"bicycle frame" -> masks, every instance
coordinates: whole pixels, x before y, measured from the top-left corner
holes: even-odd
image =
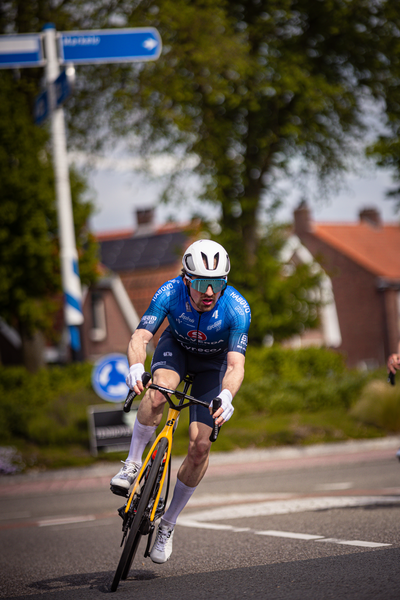
[[[188,395],[187,392],[192,382],[187,376],[184,380],[185,384],[183,392],[176,391],[151,384],[148,388],[158,390],[163,394],[169,404],[169,408],[166,422],[162,430],[156,438],[142,465],[131,492],[125,508],[125,513],[128,513],[134,496],[146,468],[155,449],[162,438],[168,439],[167,455],[161,479],[150,517],[150,522],[154,521],[155,515],[161,495],[169,464],[172,451],[172,444],[175,427],[180,415],[180,411],[194,402],[208,407],[208,404],[200,401]],[[179,404],[175,405],[170,398],[170,394],[175,395],[179,400]],[[188,403],[183,403],[186,398]]]
[[[150,521],[154,520],[155,513],[160,499],[162,490],[167,472],[168,467],[172,450],[173,427],[176,421],[179,417],[180,411],[176,409],[169,408],[166,424],[155,440],[143,463],[135,482],[125,509],[125,514],[129,511],[133,498],[143,474],[157,445],[162,438],[167,438],[168,442],[167,455],[162,476],[157,494],[150,517]]]

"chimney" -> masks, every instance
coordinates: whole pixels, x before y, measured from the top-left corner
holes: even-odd
[[[311,219],[311,215],[306,201],[302,199],[298,206],[294,211],[294,232],[297,236],[301,238],[301,236],[312,231]]]
[[[136,215],[137,227],[134,235],[148,235],[154,231],[154,215],[155,211],[153,207],[149,208],[136,209]]]
[[[379,212],[376,208],[372,207],[362,209],[359,213],[359,217],[360,223],[365,223],[373,227],[378,228],[382,226],[381,216]]]

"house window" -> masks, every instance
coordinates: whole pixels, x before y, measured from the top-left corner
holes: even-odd
[[[90,331],[90,336],[91,340],[95,342],[99,342],[105,340],[107,336],[105,306],[102,294],[98,292],[93,292],[91,298],[91,307],[92,323],[92,327]]]

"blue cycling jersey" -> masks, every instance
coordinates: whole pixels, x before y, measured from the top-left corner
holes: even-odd
[[[154,334],[167,316],[171,333],[175,338],[186,350],[199,354],[207,355],[233,351],[245,354],[248,340],[248,331],[251,319],[250,307],[244,297],[231,286],[227,286],[222,296],[220,296],[213,310],[205,312],[198,312],[192,306],[187,288],[182,278],[178,277],[167,282],[155,292],[149,307],[143,316],[137,329],[145,329]]]

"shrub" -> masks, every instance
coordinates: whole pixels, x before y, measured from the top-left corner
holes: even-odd
[[[235,400],[235,406],[241,414],[261,413],[268,415],[291,413],[303,411],[310,412],[332,408],[348,409],[358,397],[370,375],[346,369],[343,359],[340,355],[330,350],[314,348],[291,350],[275,346],[271,348],[250,348],[246,361],[246,373],[244,382]]]
[[[74,442],[86,443],[88,438],[86,410],[88,405],[101,402],[91,388],[91,375],[92,365],[88,363],[77,363],[64,367],[53,367],[44,369],[33,375],[21,367],[0,367],[0,434],[3,445],[19,438],[42,445],[75,443]]]
[[[365,387],[361,394],[360,398],[351,410],[351,415],[362,422],[371,425],[375,425],[391,432],[400,432],[400,387],[391,387],[384,382],[379,380],[371,380]]]

